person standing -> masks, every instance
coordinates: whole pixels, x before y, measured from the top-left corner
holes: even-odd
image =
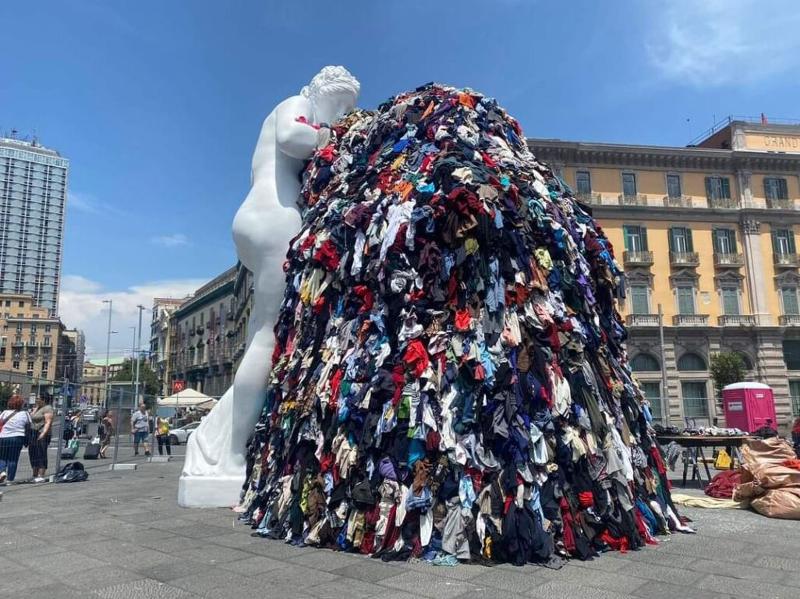
[[[48,449],[51,439],[51,434],[54,412],[50,404],[50,398],[37,397],[35,409],[31,415],[31,436],[28,443],[29,457],[33,473],[33,482],[44,482],[48,463]]]
[[[169,419],[157,416],[156,421],[156,430],[159,455],[163,455],[163,446],[166,446],[166,451],[168,456],[171,456],[170,431]]]
[[[4,484],[8,481],[14,481],[19,457],[25,441],[26,427],[30,422],[30,415],[24,409],[24,400],[20,395],[14,395],[8,402],[7,409],[0,414],[0,462],[0,484]]]
[[[134,455],[139,455],[139,443],[143,445],[146,457],[150,455],[150,451],[146,442],[148,436],[150,423],[150,418],[144,402],[141,402],[137,411],[134,412],[131,418],[131,427],[134,437]]]
[[[111,443],[115,430],[114,421],[111,410],[106,410],[100,424],[99,428],[100,444],[101,446],[99,454],[100,458],[107,459],[106,452]]]

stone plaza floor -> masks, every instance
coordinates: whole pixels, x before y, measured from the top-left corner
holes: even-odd
[[[230,510],[183,510],[176,505],[177,480],[182,462],[147,463],[140,457],[137,471],[108,471],[106,464],[91,463],[90,480],[78,484],[5,486],[0,508],[0,596],[27,599],[52,598],[253,598],[429,598],[534,597],[542,599],[620,599],[624,597],[707,599],[741,597],[792,599],[800,598],[800,522],[771,520],[749,511],[683,509],[695,522],[700,534],[663,537],[660,546],[626,554],[606,554],[591,562],[573,561],[557,572],[539,567],[483,566],[436,567],[421,563],[385,563],[365,557],[311,548],[296,548],[280,542],[253,538]]]

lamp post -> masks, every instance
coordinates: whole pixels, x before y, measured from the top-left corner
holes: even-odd
[[[138,342],[137,347],[138,353],[136,357],[135,382],[134,388],[135,396],[138,402],[139,394],[140,368],[141,354],[141,339],[142,317],[142,313],[145,308],[143,305],[136,305],[139,311],[138,326]]]
[[[103,304],[107,303],[109,307],[107,334],[107,340],[106,357],[104,383],[104,398],[103,407],[106,411],[108,403],[108,393],[109,371],[110,349],[110,343],[112,331],[111,330],[111,324],[113,300],[103,300]]]

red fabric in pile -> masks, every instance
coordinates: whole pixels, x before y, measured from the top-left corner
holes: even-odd
[[[705,494],[711,497],[725,499],[731,499],[735,488],[741,483],[741,473],[737,470],[727,470],[719,473],[714,477],[705,489]]]

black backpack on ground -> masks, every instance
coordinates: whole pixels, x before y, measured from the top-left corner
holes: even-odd
[[[89,476],[85,470],[81,462],[72,462],[65,465],[55,474],[55,483],[62,483],[79,482],[87,480]]]

